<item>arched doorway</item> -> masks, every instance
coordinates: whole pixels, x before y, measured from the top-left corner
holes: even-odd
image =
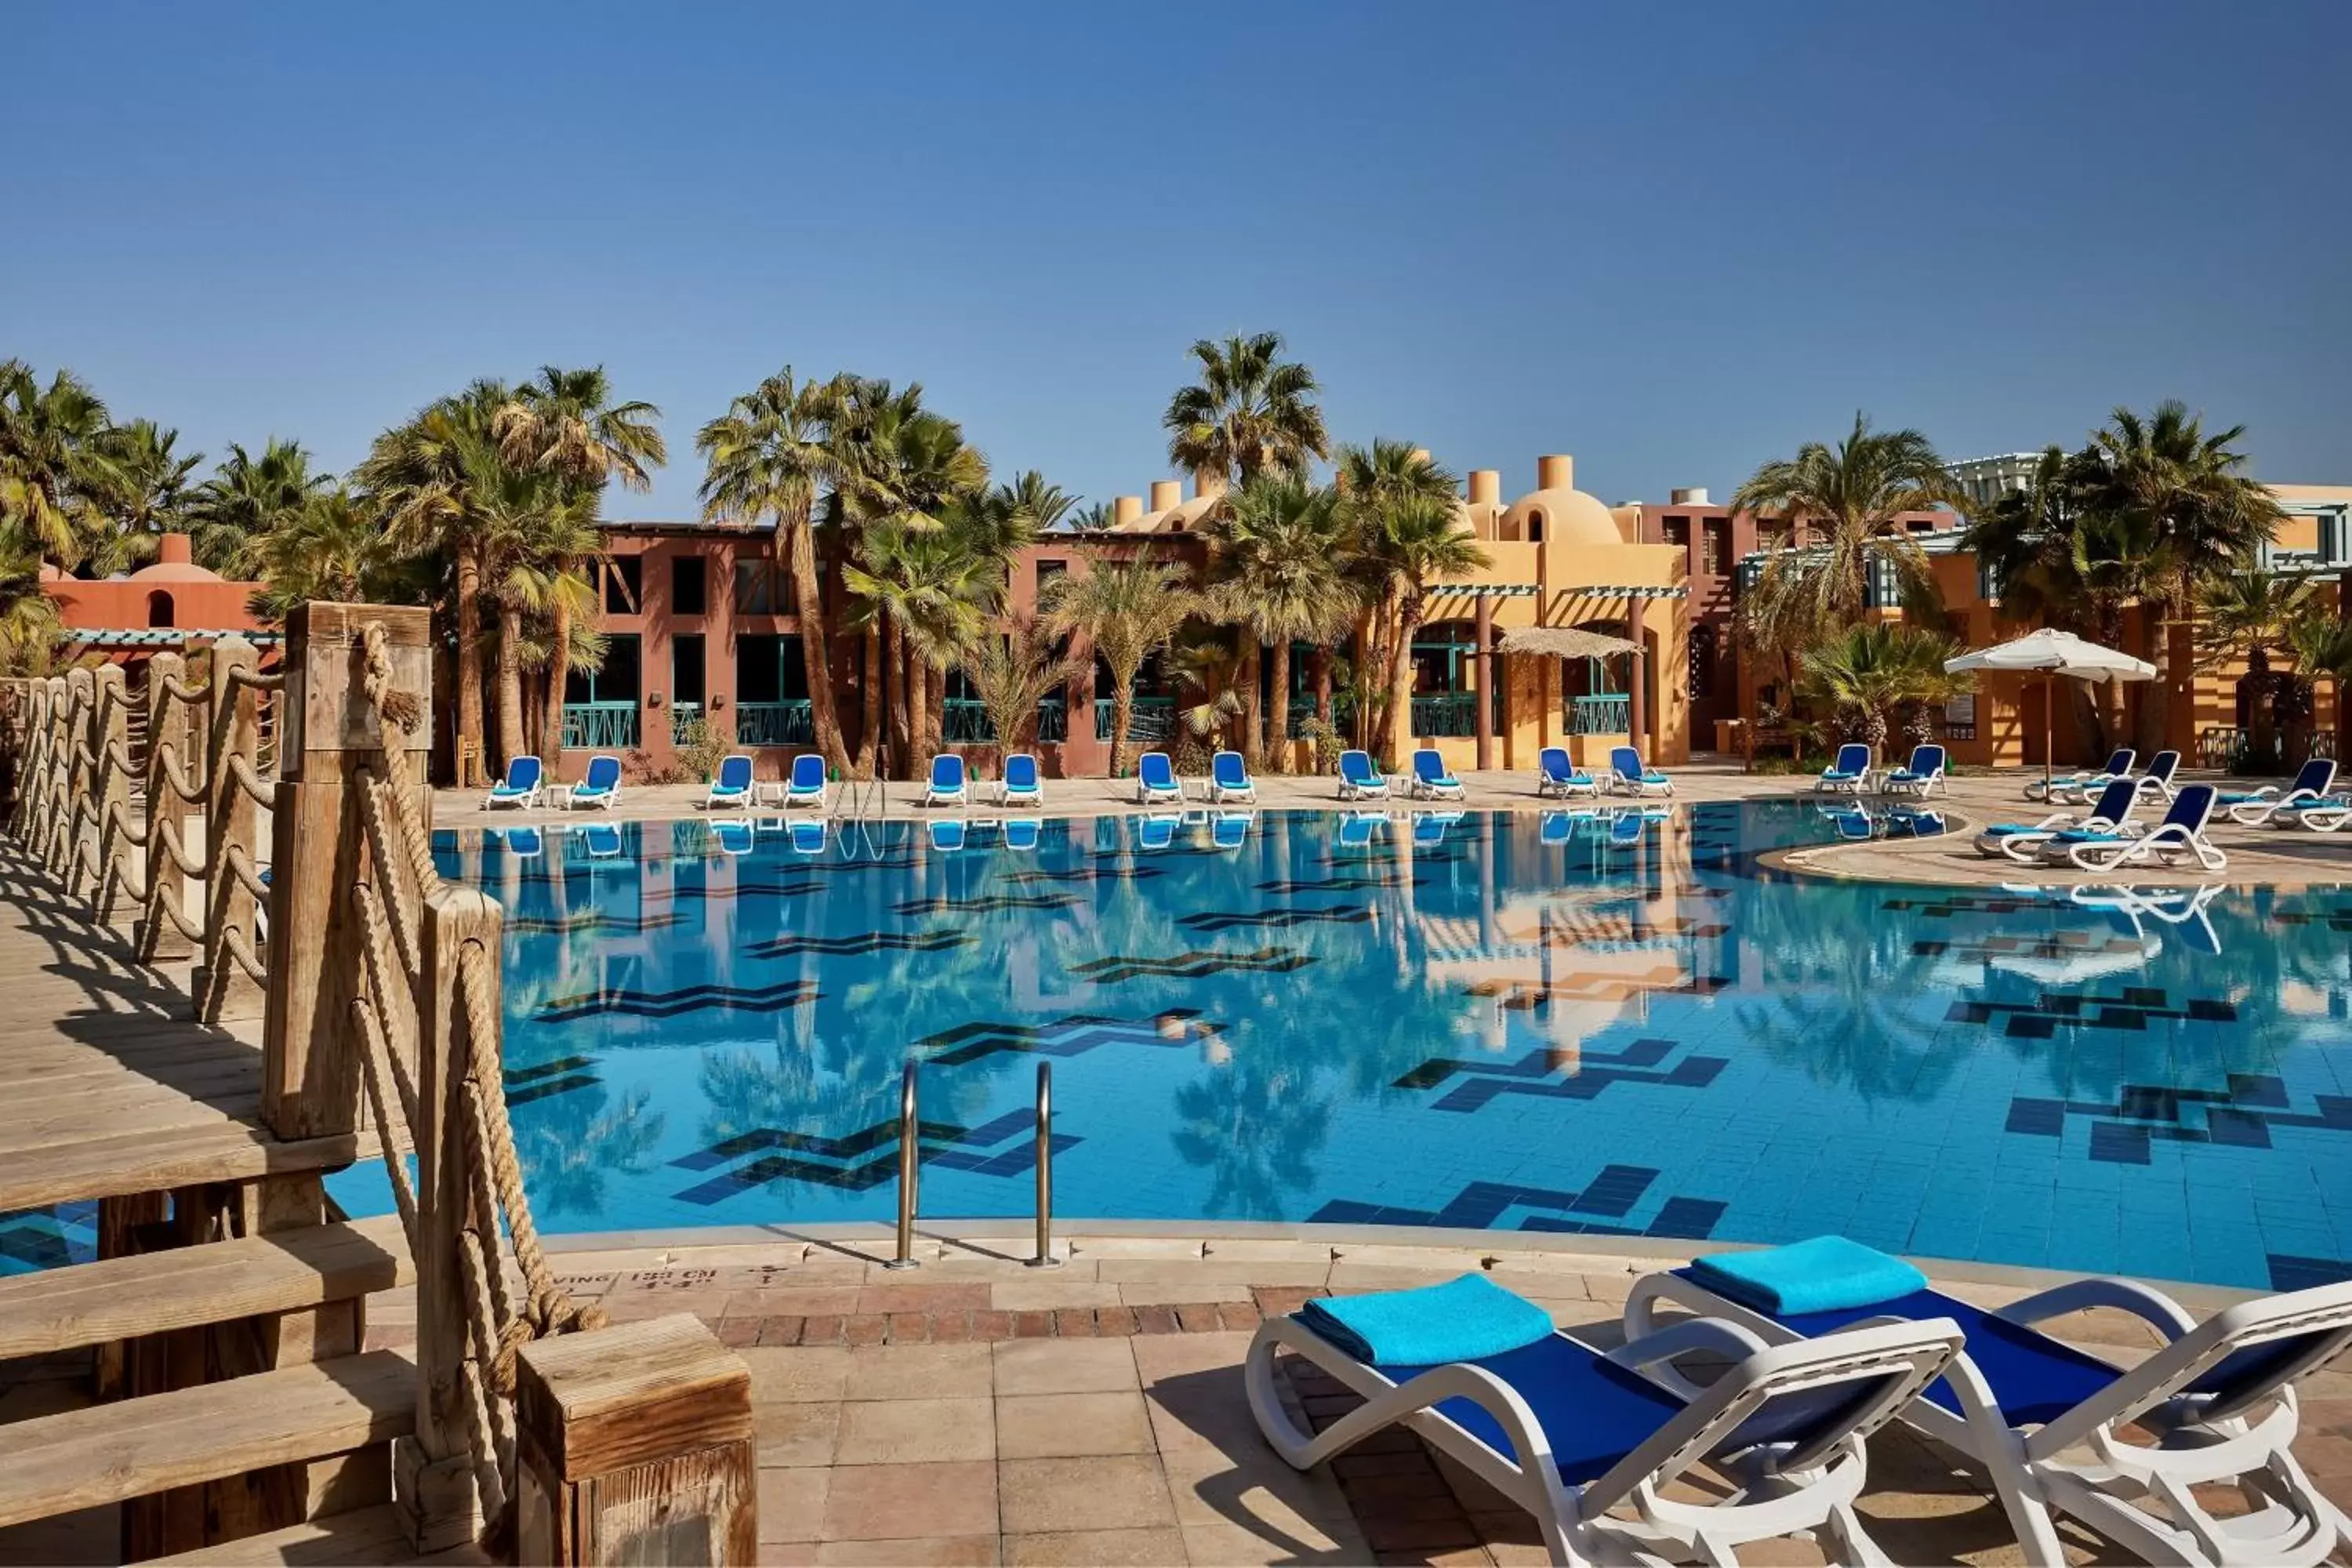
[[[152,628],[168,628],[176,626],[174,603],[171,593],[156,589],[149,594],[147,605],[148,626]]]

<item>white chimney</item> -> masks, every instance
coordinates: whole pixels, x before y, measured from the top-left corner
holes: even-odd
[[[1704,487],[1692,488],[1679,488],[1672,489],[1670,504],[1680,506],[1690,506],[1704,507],[1711,504],[1708,489]]]

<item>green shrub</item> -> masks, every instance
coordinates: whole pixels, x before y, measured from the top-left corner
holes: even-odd
[[[713,727],[706,718],[698,717],[686,725],[683,742],[677,749],[678,759],[696,779],[707,783],[715,777],[723,760],[730,752],[730,741]]]

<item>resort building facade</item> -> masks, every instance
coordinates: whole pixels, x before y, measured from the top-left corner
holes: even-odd
[[[1506,503],[1499,469],[1471,472],[1457,515],[1488,559],[1479,571],[1436,584],[1413,647],[1412,736],[1440,748],[1452,767],[1531,768],[1542,746],[1564,744],[1582,762],[1603,762],[1612,746],[1633,742],[1657,763],[1685,761],[1691,747],[1688,551],[1635,534],[1634,521],[1574,488],[1572,458],[1550,454],[1536,463],[1535,489]],[[755,757],[761,776],[778,776],[814,740],[802,626],[771,531],[701,524],[630,521],[610,524],[597,574],[608,653],[601,671],[573,675],[564,702],[565,771],[575,775],[591,752],[620,752],[640,773],[666,774],[697,718]],[[1163,480],[1116,501],[1108,528],[1050,531],[1013,563],[1007,613],[1027,617],[1055,578],[1118,561],[1158,558],[1196,572],[1209,564],[1209,543],[1200,526],[1223,500],[1223,487]],[[1059,776],[1098,776],[1109,769],[1112,698],[1108,675],[1079,641],[1068,651],[1094,672],[1041,707],[1037,750],[1046,771]],[[853,749],[865,710],[863,635],[849,631],[838,561],[823,563],[822,590],[835,685]],[[1149,745],[1171,741],[1179,695],[1159,668],[1148,667],[1138,681],[1131,740]],[[979,700],[950,671],[941,731],[950,749],[994,750]],[[1312,710],[1313,648],[1296,649],[1287,710],[1296,767],[1309,766],[1311,749],[1297,731]],[[1361,636],[1346,651],[1361,667]]]

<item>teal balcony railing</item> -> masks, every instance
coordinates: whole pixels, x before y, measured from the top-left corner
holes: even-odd
[[[1472,691],[1413,697],[1412,707],[1412,731],[1416,737],[1435,738],[1457,738],[1475,735],[1477,695]],[[1492,702],[1495,731],[1500,732],[1504,726],[1501,695],[1498,688]]]
[[[689,744],[689,731],[692,725],[703,716],[699,703],[675,703],[671,709],[671,740],[673,747],[683,747]]]
[[[1133,700],[1129,740],[1130,744],[1159,745],[1173,736],[1176,725],[1175,699],[1164,697],[1138,697]],[[1108,742],[1113,739],[1114,701],[1108,698],[1095,700],[1095,728],[1097,740]]]
[[[941,717],[941,736],[945,743],[986,743],[995,740],[994,730],[983,702],[975,699],[945,699]]]
[[[736,713],[736,743],[744,747],[813,745],[814,742],[812,702],[805,699],[794,700],[739,704]]]
[[[1312,695],[1293,698],[1287,717],[1286,735],[1294,740],[1302,736],[1304,725],[1316,714],[1316,703]],[[1353,703],[1351,698],[1335,693],[1332,708],[1332,723],[1342,734],[1348,732],[1353,716]]]
[[[640,709],[635,700],[564,704],[562,744],[565,749],[596,751],[635,749],[640,743]]]
[[[1061,743],[1066,742],[1068,734],[1067,708],[1063,698],[1057,694],[1040,701],[1036,738],[1039,743]]]
[[[1568,732],[1576,735],[1599,734],[1625,734],[1631,731],[1631,694],[1617,693],[1575,697],[1570,700],[1565,721]]]

